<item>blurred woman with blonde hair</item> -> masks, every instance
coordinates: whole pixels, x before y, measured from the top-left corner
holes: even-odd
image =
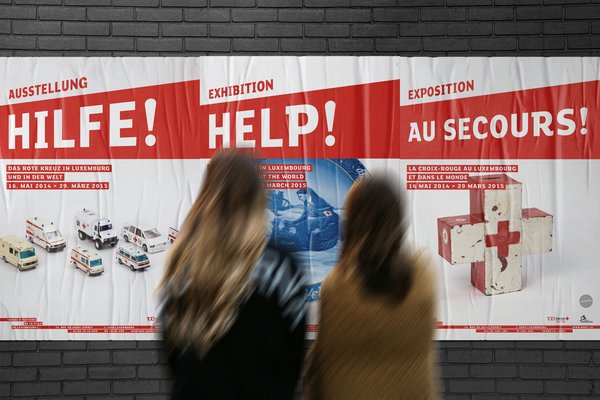
[[[180,234],[169,254],[161,288],[163,299],[161,322],[174,378],[173,399],[292,399],[303,359],[304,309],[303,276],[290,256],[266,246],[266,195],[258,174],[252,161],[239,153],[220,152],[210,161],[201,191],[186,219]]]
[[[324,281],[321,292],[319,335],[311,348],[307,370],[307,399],[381,400],[388,399],[430,400],[438,397],[435,378],[433,342],[435,294],[434,276],[425,254],[408,250],[405,241],[407,222],[404,197],[387,178],[368,177],[357,181],[350,191],[345,206],[345,227],[340,259],[337,265]]]

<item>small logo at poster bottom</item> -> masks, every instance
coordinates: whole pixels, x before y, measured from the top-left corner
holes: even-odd
[[[593,323],[593,321],[586,319],[588,318],[584,315],[582,315],[579,322],[582,323]]]
[[[589,308],[593,303],[593,299],[590,295],[586,294],[585,294],[581,296],[579,300],[580,305],[585,308]]]

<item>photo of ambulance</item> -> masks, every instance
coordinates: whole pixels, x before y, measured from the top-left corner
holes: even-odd
[[[34,217],[26,220],[26,237],[30,242],[38,245],[49,252],[54,251],[62,251],[66,246],[66,242],[58,228],[54,223],[45,221],[37,217]]]
[[[96,249],[101,250],[105,245],[109,244],[114,247],[118,241],[117,231],[114,229],[110,220],[106,218],[100,217],[94,212],[85,208],[76,214],[75,215],[75,225],[78,232],[78,237],[82,240],[89,239],[93,240]]]
[[[116,259],[119,264],[127,266],[133,271],[139,270],[143,270],[150,267],[150,262],[146,254],[131,244],[129,243],[118,246],[116,253]]]
[[[169,227],[168,230],[168,239],[171,244],[173,244],[175,240],[176,240],[179,233],[179,230],[175,229],[177,228]]]
[[[130,242],[142,248],[146,252],[152,253],[162,251],[166,249],[166,241],[157,228],[142,225],[138,226],[129,224],[125,224],[122,229],[122,236],[126,242]]]
[[[104,267],[102,263],[102,260],[98,254],[91,252],[83,248],[79,247],[71,251],[70,261],[73,266],[82,270],[88,274],[86,275],[99,275],[104,271]]]
[[[32,245],[25,240],[14,235],[4,237],[0,238],[0,256],[4,261],[13,265],[21,271],[37,267],[39,262],[38,258]]]

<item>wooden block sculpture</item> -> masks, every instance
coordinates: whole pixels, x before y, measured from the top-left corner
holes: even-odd
[[[476,188],[470,190],[470,214],[450,217],[438,218],[438,252],[449,264],[471,263],[471,284],[486,295],[494,295],[522,290],[522,256],[552,251],[553,216],[536,208],[522,209],[522,184],[505,174],[488,175],[475,176],[469,177],[469,187]],[[487,189],[487,187],[504,187],[504,189]]]

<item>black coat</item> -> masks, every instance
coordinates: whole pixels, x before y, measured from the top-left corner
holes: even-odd
[[[170,349],[169,360],[174,377],[173,399],[240,399],[281,400],[292,399],[304,358],[304,294],[302,274],[290,257],[276,250],[268,248],[254,271],[254,290],[246,302],[240,307],[237,319],[228,333],[223,337],[201,359],[192,349],[182,352],[177,349]]]

